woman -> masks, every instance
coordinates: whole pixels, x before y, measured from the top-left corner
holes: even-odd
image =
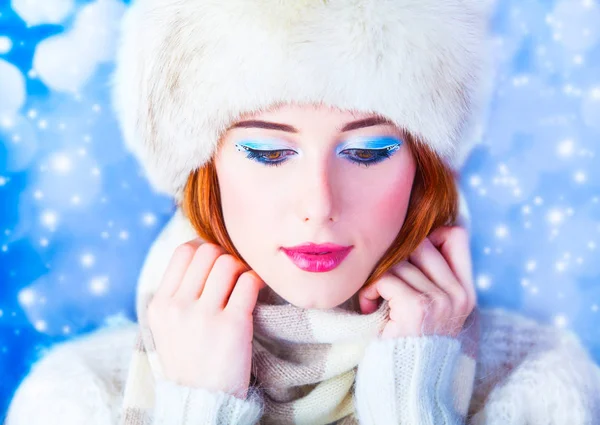
[[[101,332],[58,346],[36,365],[15,394],[6,425],[65,424],[437,424],[591,424],[600,422],[600,371],[573,335],[504,311],[477,309],[465,223],[459,220],[459,204],[452,165],[465,144],[484,76],[486,9],[476,0],[328,1],[280,1],[138,0],[127,13],[115,77],[115,102],[127,145],[138,156],[155,188],[173,196],[180,208],[150,249],[140,277],[136,302],[139,324]]]

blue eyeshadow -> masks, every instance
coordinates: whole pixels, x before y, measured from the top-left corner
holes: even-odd
[[[352,138],[351,140],[347,141],[342,144],[336,149],[336,153],[340,152],[347,149],[363,149],[367,150],[371,149],[375,150],[388,148],[397,145],[401,145],[403,141],[395,137],[386,136],[377,138],[369,137],[364,137]]]

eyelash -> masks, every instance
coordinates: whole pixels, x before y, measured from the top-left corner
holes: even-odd
[[[376,156],[372,159],[368,160],[359,160],[351,159],[349,160],[359,165],[364,165],[368,167],[389,158],[399,147],[399,145],[394,145],[387,148],[381,149],[347,149],[342,152],[367,152]],[[267,156],[278,152],[294,152],[290,150],[258,150],[250,148],[246,146],[242,146],[247,152],[246,158],[251,159],[267,166],[278,166],[287,161],[286,159],[275,161],[270,161],[266,159]]]

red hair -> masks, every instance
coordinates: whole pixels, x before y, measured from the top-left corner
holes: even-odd
[[[458,213],[458,193],[455,177],[450,168],[428,146],[411,136],[407,136],[406,141],[416,161],[416,172],[406,217],[402,227],[393,242],[377,264],[363,286],[366,286],[377,280],[393,266],[406,259],[429,234],[440,226],[455,225]],[[200,238],[207,242],[220,245],[250,269],[234,246],[226,230],[221,208],[220,193],[216,170],[212,160],[200,168],[191,173],[185,187],[182,208]]]

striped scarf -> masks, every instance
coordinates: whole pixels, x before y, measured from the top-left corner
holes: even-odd
[[[358,425],[353,404],[354,384],[358,364],[368,343],[381,333],[387,321],[389,310],[388,302],[384,300],[376,311],[368,315],[361,315],[356,295],[340,306],[328,310],[304,309],[293,306],[271,291],[262,293],[254,310],[253,369],[251,384],[263,392],[264,412],[260,424],[323,424]],[[146,308],[153,294],[152,288],[139,287],[141,292],[138,298],[138,314],[139,330],[125,388],[122,425],[150,425],[152,421],[155,380],[163,376],[151,333],[146,320]],[[478,326],[471,326],[479,316],[476,308],[465,324],[465,331],[459,337],[462,343],[461,360],[468,365],[468,373],[474,376],[476,358],[478,338]],[[463,400],[461,410],[466,410],[468,400]]]

